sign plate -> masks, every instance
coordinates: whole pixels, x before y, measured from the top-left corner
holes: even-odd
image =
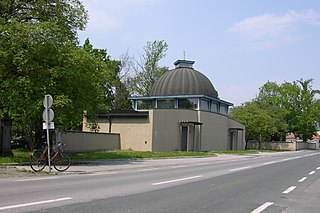
[[[42,116],[43,120],[47,122],[51,122],[53,120],[54,116],[54,111],[51,109],[45,109],[42,114]]]
[[[46,109],[51,107],[53,102],[53,99],[51,95],[45,95],[45,97],[43,101],[43,105]]]
[[[43,129],[54,129],[54,122],[47,123],[49,124],[48,126],[46,122],[44,122],[43,125]]]

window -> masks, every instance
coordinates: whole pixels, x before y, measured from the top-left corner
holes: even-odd
[[[200,105],[200,109],[202,110],[209,111],[209,109],[210,105],[209,107],[210,102],[206,100],[201,100]]]
[[[226,115],[227,115],[227,111],[228,107],[225,105],[221,105],[220,108],[220,113]]]
[[[157,102],[157,108],[162,109],[175,108],[175,104],[174,99],[158,99]]]
[[[198,109],[198,99],[178,99],[178,108],[183,109]]]
[[[150,100],[137,100],[137,110],[149,109],[152,108],[152,101]]]
[[[214,102],[212,102],[211,105],[211,112],[218,112],[218,104]]]

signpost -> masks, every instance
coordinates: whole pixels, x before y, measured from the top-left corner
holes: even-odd
[[[53,99],[51,95],[47,94],[44,99],[43,101],[43,105],[45,108],[42,115],[44,121],[43,125],[43,129],[46,129],[47,139],[48,155],[48,159],[49,173],[51,172],[51,168],[50,151],[50,146],[49,129],[54,129],[54,122],[52,122],[52,121],[54,117],[54,113],[52,109],[51,108],[53,101]]]

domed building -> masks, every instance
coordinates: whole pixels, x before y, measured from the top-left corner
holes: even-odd
[[[229,107],[234,104],[223,100],[218,97],[218,93],[209,79],[200,72],[193,68],[194,61],[183,60],[179,60],[174,63],[175,68],[165,73],[154,85],[148,97],[143,96],[129,97],[133,104],[134,112],[98,113],[98,124],[101,132],[120,133],[120,149],[131,149],[139,151],[155,151],[159,152],[168,151],[199,151],[241,149],[245,149],[245,126],[229,118],[228,113]],[[84,131],[88,131],[88,125],[84,125]],[[86,119],[84,122],[89,123]]]

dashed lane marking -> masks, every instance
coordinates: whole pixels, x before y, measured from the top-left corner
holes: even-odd
[[[20,179],[15,181],[20,182],[34,181],[49,180],[53,179],[57,179],[60,177],[43,177],[41,178],[34,178]]]
[[[307,174],[312,175],[316,173],[316,171],[312,171]]]
[[[304,182],[307,178],[308,177],[304,177],[302,178],[298,181],[299,183]]]
[[[8,206],[0,207],[0,211],[3,210],[5,210],[17,208],[26,207],[36,205],[46,204],[48,203],[59,202],[69,200],[73,198],[71,197],[63,197],[65,198],[60,198],[48,200],[33,202],[21,204],[14,205]]]
[[[278,161],[272,161],[263,163],[264,165],[275,164],[273,163],[278,163]]]
[[[93,176],[97,176],[108,175],[117,174],[120,172],[94,172],[96,173],[91,173],[87,175]]]
[[[247,167],[242,167],[229,170],[230,171],[232,172],[233,171],[245,170],[246,169],[251,168],[251,166],[245,166]]]
[[[202,177],[202,175],[197,175],[199,176],[194,176],[178,179],[170,180],[161,182],[153,183],[152,184],[153,186],[165,184],[176,182],[184,181],[187,180],[194,179]]]
[[[258,208],[251,212],[252,213],[259,213],[263,211],[270,206],[273,205],[273,202],[267,202],[262,205],[258,207]]]
[[[296,189],[296,186],[292,186],[290,187],[281,193],[286,194],[287,194],[291,192],[295,189]]]
[[[145,168],[147,169],[143,169],[137,170],[140,172],[148,171],[152,171],[159,170],[159,168]]]

